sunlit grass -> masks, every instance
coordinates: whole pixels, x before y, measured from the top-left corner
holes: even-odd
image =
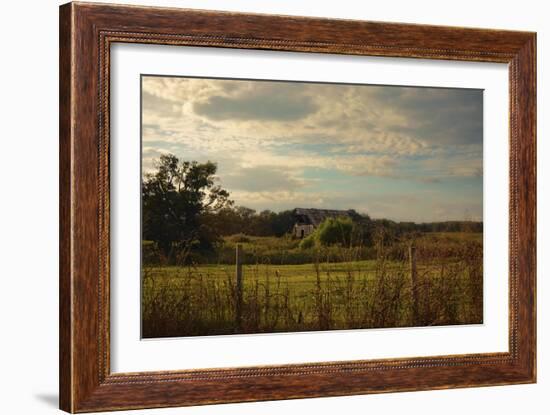
[[[412,314],[410,270],[405,243],[376,249],[376,259],[354,259],[360,251],[340,247],[341,262],[324,261],[320,253],[315,263],[295,264],[272,264],[266,256],[257,256],[255,263],[243,264],[243,318],[241,326],[237,327],[235,321],[236,300],[235,265],[221,263],[180,266],[148,266],[144,268],[142,285],[143,333],[145,337],[184,336],[241,333],[277,332],[382,327],[404,327],[417,325],[468,324],[482,322],[482,250],[481,235],[454,234],[426,234],[417,240],[419,288],[420,298],[418,316]],[[281,238],[250,238],[246,244],[264,244],[289,243],[272,240]]]

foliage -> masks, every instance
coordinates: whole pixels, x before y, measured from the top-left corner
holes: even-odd
[[[299,247],[303,250],[307,250],[312,248],[315,246],[316,242],[315,238],[315,234],[310,234],[310,235],[300,241]]]
[[[205,215],[212,214],[231,206],[233,202],[229,198],[229,193],[215,183],[216,164],[209,161],[202,164],[195,161],[180,161],[175,155],[161,155],[156,167],[156,172],[146,174],[142,185],[143,233],[144,239],[154,241],[165,256],[172,256],[175,248],[179,253],[184,252],[194,246],[204,249],[212,249],[219,236],[216,230],[209,225],[208,221],[204,220]]]
[[[314,232],[302,240],[299,245],[302,250],[308,250],[317,247],[328,247],[336,245],[349,247],[354,246],[359,247],[372,245],[372,236],[373,230],[372,223],[369,217],[356,214],[358,215],[352,218],[348,217],[338,217],[325,219]]]
[[[223,209],[208,217],[209,223],[218,230],[219,234],[225,236],[240,233],[252,236],[272,236],[281,237],[290,232],[294,224],[294,216],[291,210],[282,211],[277,213],[269,210],[265,210],[259,213],[252,209],[241,206],[231,206]]]
[[[279,264],[283,259],[297,263],[312,262],[319,249],[323,248],[327,257],[335,257],[334,252],[330,252],[330,248],[338,245],[361,248],[361,258],[372,258],[374,245],[393,246],[396,241],[434,232],[467,233],[482,232],[483,226],[482,222],[454,221],[427,223],[397,222],[386,219],[371,219],[368,215],[349,210],[350,217],[333,218],[325,220],[312,235],[301,242],[290,240],[295,218],[292,210],[277,212],[266,210],[259,212],[244,206],[234,206],[229,193],[216,183],[217,164],[210,162],[180,161],[175,155],[161,155],[156,162],[156,172],[145,174],[142,186],[143,240],[152,242],[151,246],[144,247],[144,263],[152,264],[169,263],[203,263],[215,259],[224,262],[233,255],[231,244],[241,237],[241,242],[247,242],[246,238],[274,238],[282,240],[268,247],[263,243],[251,250]],[[241,235],[228,240],[225,236]]]
[[[385,219],[374,219],[350,210],[350,216],[325,219],[313,234],[302,240],[293,237],[291,232],[295,219],[292,211],[275,212],[268,210],[258,212],[243,206],[234,206],[229,193],[216,184],[217,164],[182,161],[172,155],[163,155],[157,162],[155,172],[145,175],[142,187],[143,217],[143,237],[142,322],[144,337],[341,329],[380,327],[403,327],[417,324],[426,325],[480,323],[483,316],[483,226],[481,222],[455,221],[427,223],[397,222]],[[242,327],[236,327],[235,310],[237,292],[234,273],[236,244],[241,244],[244,273]],[[413,316],[411,305],[411,283],[408,250],[411,241],[415,242],[419,277],[419,301]]]
[[[347,217],[337,217],[333,218],[327,218],[321,223],[315,233],[318,243],[322,246],[329,246],[339,244],[344,246],[348,246],[351,244],[351,240],[353,228],[353,223],[351,219]]]
[[[246,235],[242,233],[237,234],[233,235],[230,237],[230,241],[236,243],[247,243],[251,242],[251,238]]]

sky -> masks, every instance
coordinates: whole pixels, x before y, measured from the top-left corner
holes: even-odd
[[[142,164],[144,173],[154,170],[155,161],[164,153],[173,153],[181,160],[212,161],[218,164],[217,182],[230,193],[236,205],[261,210],[280,211],[297,207],[308,208],[352,209],[375,218],[420,222],[452,220],[482,220],[483,202],[483,90],[389,86],[336,84],[275,81],[142,76]]]

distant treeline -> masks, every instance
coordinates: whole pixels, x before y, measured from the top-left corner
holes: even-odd
[[[211,252],[219,248],[224,236],[239,234],[259,236],[281,237],[291,233],[296,219],[292,210],[274,212],[267,210],[259,212],[249,208],[235,205],[228,191],[217,184],[217,166],[214,162],[199,163],[195,161],[180,161],[175,155],[162,155],[156,162],[156,172],[145,174],[142,186],[142,209],[143,239],[154,242],[155,246],[167,257],[171,257],[182,252]],[[355,240],[366,246],[371,246],[375,232],[382,231],[386,238],[392,239],[408,233],[421,232],[482,232],[482,222],[454,221],[415,224],[411,222],[396,222],[384,219],[372,219],[367,215],[351,211],[354,235],[360,235]]]
[[[266,210],[259,212],[246,207],[239,206],[224,209],[209,216],[209,221],[219,232],[223,237],[240,233],[252,236],[273,236],[280,237],[291,232],[295,222],[295,217],[292,210],[277,212]],[[415,232],[472,232],[479,233],[483,231],[483,223],[471,221],[453,221],[418,223],[412,222],[398,222],[387,219],[372,219],[367,215],[350,210],[353,221],[362,223],[368,227],[375,228],[380,227],[397,235]]]
[[[210,226],[215,227],[221,236],[225,236],[237,234],[244,234],[252,236],[273,236],[280,237],[292,231],[295,221],[295,217],[292,210],[288,210],[277,212],[266,210],[259,212],[249,208],[241,206],[234,207],[232,206],[210,214],[206,218]]]

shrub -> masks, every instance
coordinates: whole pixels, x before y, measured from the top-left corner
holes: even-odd
[[[315,238],[314,234],[310,234],[310,235],[302,240],[301,241],[299,245],[300,249],[306,250],[309,249],[313,248],[315,245]]]
[[[230,238],[231,242],[236,243],[248,243],[251,241],[250,237],[245,234],[241,233],[233,235]]]
[[[349,245],[351,241],[351,237],[353,229],[353,223],[351,219],[346,217],[338,217],[334,218],[328,218],[323,221],[315,233],[318,241],[321,245],[326,246],[334,245],[336,244]]]
[[[151,241],[142,241],[142,260],[144,264],[149,265],[159,265],[163,263],[163,256],[161,252],[155,243]]]

